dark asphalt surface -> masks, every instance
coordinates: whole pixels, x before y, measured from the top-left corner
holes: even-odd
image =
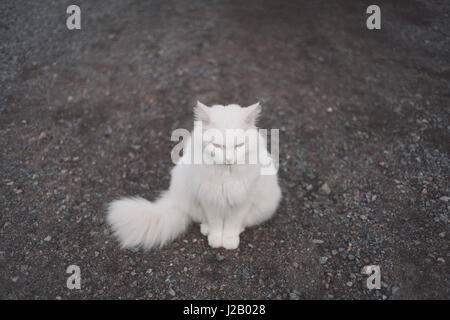
[[[82,31],[69,31],[66,27],[66,8],[73,1],[0,1],[0,299],[356,299],[449,299],[449,210],[450,5],[449,1],[377,1],[382,13],[382,30],[370,31],[365,28],[366,9],[373,1],[246,1],[244,6],[241,1],[75,1],[81,8]],[[197,99],[207,104],[252,104],[259,100],[263,105],[262,128],[280,128],[280,181],[284,198],[274,219],[242,234],[239,250],[212,249],[194,225],[182,237],[162,249],[149,252],[120,250],[105,222],[105,204],[121,195],[139,195],[152,200],[169,185],[171,133],[174,128],[191,128],[192,109]],[[360,273],[364,265],[381,265],[381,290],[368,290],[365,285],[367,276]],[[81,290],[68,290],[66,268],[73,263],[81,268]],[[319,191],[326,182],[331,192]]]

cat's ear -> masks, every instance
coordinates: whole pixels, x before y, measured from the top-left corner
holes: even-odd
[[[245,123],[249,125],[255,125],[259,117],[261,111],[261,107],[259,101],[258,103],[251,105],[246,108]]]
[[[196,107],[194,109],[194,120],[197,121],[201,121],[205,123],[209,123],[211,119],[210,118],[209,111],[209,107],[208,107],[200,102],[201,101],[197,101]]]

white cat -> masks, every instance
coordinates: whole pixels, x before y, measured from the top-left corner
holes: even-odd
[[[151,202],[141,198],[125,198],[114,201],[109,205],[107,220],[123,247],[141,247],[145,249],[161,246],[174,239],[187,229],[190,222],[200,223],[201,233],[208,237],[208,244],[214,248],[223,247],[227,249],[236,249],[239,244],[239,234],[247,227],[255,226],[269,219],[275,213],[282,195],[275,170],[273,175],[261,175],[261,163],[251,164],[245,161],[255,150],[244,136],[238,135],[232,143],[218,140],[210,141],[202,134],[210,128],[222,133],[229,129],[256,130],[256,121],[261,109],[259,103],[243,108],[238,105],[216,105],[208,107],[199,102],[194,110],[196,120],[192,137],[200,132],[201,139],[189,138],[186,144],[187,150],[172,170],[170,187],[156,201]],[[204,160],[203,164],[190,164],[190,148],[195,148],[196,144],[200,144]],[[257,138],[259,152],[271,159],[267,150],[264,137],[258,133]]]

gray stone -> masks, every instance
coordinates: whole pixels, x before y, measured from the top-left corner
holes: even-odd
[[[331,190],[328,184],[326,183],[324,183],[320,188],[319,192],[324,195],[329,195],[331,192]]]
[[[329,257],[323,256],[321,258],[320,256],[318,260],[320,264],[325,264],[327,262],[328,258]]]

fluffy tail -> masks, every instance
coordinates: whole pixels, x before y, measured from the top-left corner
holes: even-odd
[[[133,198],[124,198],[116,200],[109,204],[107,219],[112,228],[114,233],[119,240],[122,247],[141,247],[145,249],[150,249],[156,247],[160,247],[176,238],[179,235],[186,230],[190,221],[188,215],[176,206],[176,202],[170,198],[170,194],[167,191],[161,198],[154,202],[149,201],[139,197]]]

